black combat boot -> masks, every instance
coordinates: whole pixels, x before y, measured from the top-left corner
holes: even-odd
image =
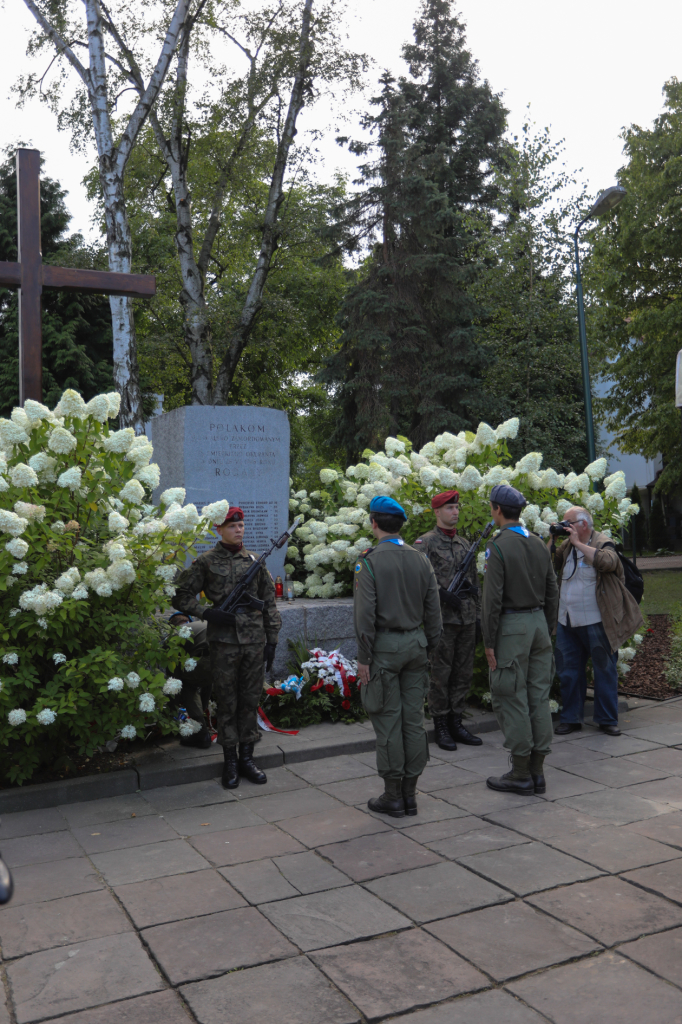
[[[534,783],[529,770],[530,755],[521,756],[513,754],[512,759],[513,769],[500,777],[489,777],[486,783],[489,788],[496,791],[515,793],[522,795],[534,795],[535,791]]]
[[[180,738],[180,746],[203,749],[208,749],[212,744],[211,735],[208,729],[204,726],[200,731],[189,736],[184,736]]]
[[[418,811],[416,797],[416,789],[418,781],[418,775],[413,777],[404,777],[402,781],[402,792],[406,815],[411,816],[417,815]]]
[[[439,748],[446,750],[453,751],[457,749],[457,745],[455,741],[448,730],[447,715],[434,715],[433,718],[435,734],[435,740]]]
[[[534,785],[534,790],[535,794],[544,794],[546,791],[546,783],[543,771],[545,755],[531,750],[529,768]]]
[[[254,743],[246,744],[240,744],[239,761],[239,771],[241,775],[253,783],[261,785],[267,782],[266,774],[257,766],[253,759]]]
[[[401,818],[405,816],[405,805],[402,793],[402,780],[393,778],[384,778],[385,792],[377,798],[371,798],[368,802],[368,806],[370,810],[392,816],[392,817]]]
[[[462,714],[451,711],[447,718],[447,723],[451,737],[457,742],[466,745],[470,745],[477,746],[482,745],[482,739],[469,731],[462,722]]]
[[[238,787],[240,779],[238,764],[237,750],[236,747],[223,747],[224,757],[224,764],[222,776],[222,784],[225,789],[233,789]]]

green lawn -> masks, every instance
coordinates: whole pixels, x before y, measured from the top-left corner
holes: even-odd
[[[644,594],[641,605],[642,613],[647,615],[678,612],[682,611],[682,571],[667,570],[659,571],[646,571],[642,573],[644,580]]]

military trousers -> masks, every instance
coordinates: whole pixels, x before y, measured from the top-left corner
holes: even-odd
[[[549,695],[554,672],[554,660],[551,640],[543,611],[502,615],[495,645],[496,669],[490,672],[490,683],[492,706],[505,739],[504,745],[514,755],[525,756],[535,751],[544,755],[550,752],[553,732],[551,714],[549,707]]]
[[[218,743],[225,747],[255,743],[258,737],[257,711],[261,698],[264,682],[263,643],[241,645],[212,641],[210,646],[211,669],[213,680],[213,696],[217,706]]]
[[[369,683],[361,687],[362,703],[370,718],[376,735],[377,769],[380,777],[387,778],[417,777],[422,773],[429,758],[428,741],[424,726],[424,699],[428,679],[427,643],[424,631],[420,628],[404,633],[377,633],[374,643]]]
[[[431,668],[431,675],[428,693],[428,706],[431,715],[444,715],[451,711],[461,715],[463,704],[472,684],[474,659],[476,640],[476,624],[472,623],[467,625],[444,624],[444,630],[436,649],[430,656]]]

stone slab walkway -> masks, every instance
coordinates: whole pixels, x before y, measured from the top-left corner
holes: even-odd
[[[485,733],[483,747],[463,747],[451,754],[436,749],[420,783],[419,816],[395,820],[369,813],[365,800],[379,789],[372,752],[303,760],[271,768],[266,788],[244,784],[228,794],[214,778],[56,807],[2,815],[0,851],[14,873],[17,894],[0,915],[4,1001],[0,999],[0,1024],[57,1021],[69,1024],[343,1024],[396,1019],[405,1024],[642,1024],[682,1023],[682,701],[628,711],[621,719],[624,736],[611,739],[591,727],[557,740],[549,759],[546,796],[526,798],[494,793],[485,786],[486,775],[507,770],[500,733]]]

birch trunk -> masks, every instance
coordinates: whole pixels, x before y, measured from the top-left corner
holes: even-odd
[[[170,136],[167,140],[154,111],[150,116],[150,122],[158,146],[171,175],[176,213],[176,244],[178,252],[183,286],[179,296],[183,311],[184,338],[191,354],[191,371],[192,405],[213,405],[212,382],[213,363],[210,342],[210,329],[204,291],[205,271],[200,269],[195,258],[190,194],[187,176],[187,153],[183,145],[183,127],[189,55],[190,33],[194,20],[185,32],[178,53]]]
[[[35,0],[23,0],[61,56],[65,57],[80,77],[87,92],[98,155],[100,184],[104,200],[109,266],[112,271],[130,273],[132,260],[132,244],[123,188],[125,167],[138,135],[149,114],[162,86],[187,16],[191,0],[179,0],[162,45],[160,54],[147,86],[140,89],[140,98],[116,146],[110,119],[102,11],[98,0],[84,0],[88,40],[89,68],[83,65]],[[112,318],[114,383],[121,396],[120,422],[124,426],[133,426],[137,433],[144,431],[144,416],[139,382],[132,300],[126,297],[109,296]],[[136,66],[131,54],[112,25],[108,25],[117,39],[125,56]]]
[[[297,118],[304,104],[304,91],[312,56],[311,25],[312,0],[305,0],[301,25],[298,65],[294,78],[285,124],[278,145],[264,219],[259,256],[239,321],[229,340],[226,354],[220,367],[214,393],[215,404],[227,404],[232,383],[240,360],[262,305],[262,297],[278,239],[277,228],[278,215],[283,199],[284,176],[291,147],[296,131]]]

